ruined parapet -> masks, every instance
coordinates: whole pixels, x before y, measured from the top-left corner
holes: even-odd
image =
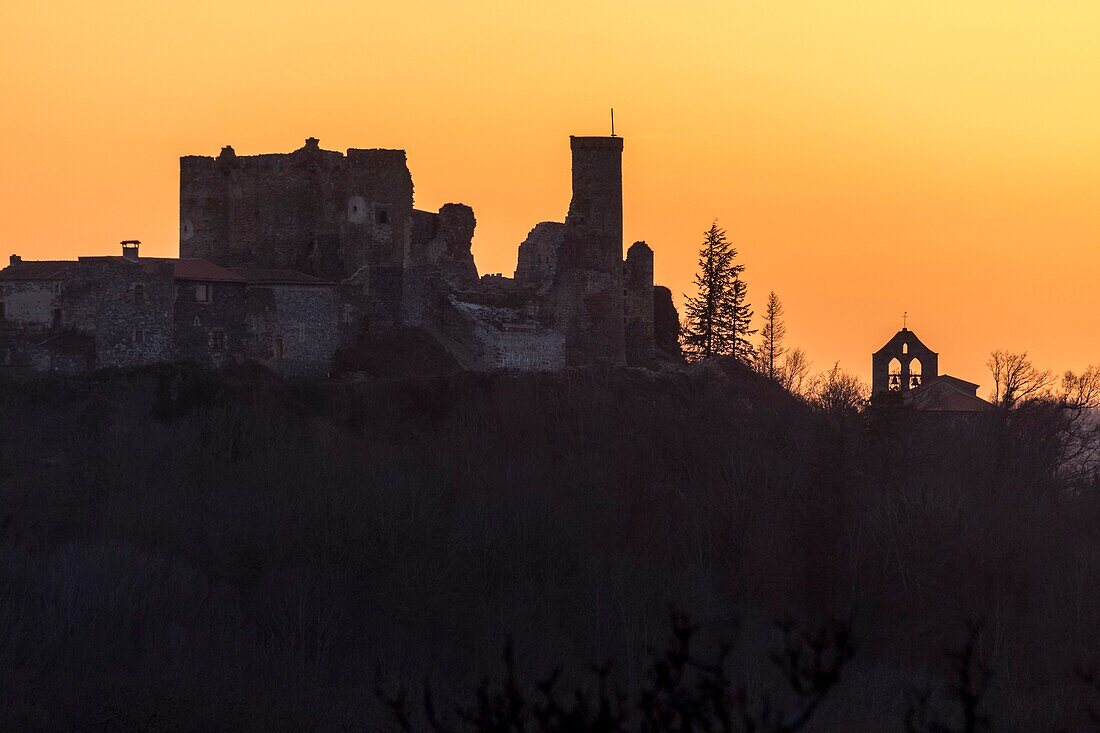
[[[622,137],[571,137],[573,192],[553,286],[553,319],[556,329],[565,334],[568,363],[580,364],[598,361],[625,362],[622,279]]]
[[[678,361],[682,358],[682,354],[679,340],[680,328],[679,316],[673,301],[671,291],[665,286],[654,286],[652,290],[654,309],[653,331],[655,351],[660,356]]]
[[[654,358],[654,308],[653,285],[653,251],[643,240],[635,243],[628,250],[627,257],[623,264],[623,293],[625,353],[627,363],[633,365],[643,365],[651,363]]]
[[[547,288],[552,284],[557,270],[559,255],[564,241],[566,228],[564,223],[556,222],[541,222],[532,229],[519,247],[515,280],[520,284],[542,289]]]

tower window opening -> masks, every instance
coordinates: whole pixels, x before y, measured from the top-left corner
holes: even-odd
[[[907,355],[909,353],[908,349],[908,345],[907,343],[903,343],[902,348],[902,353],[903,355]]]
[[[901,391],[902,386],[901,371],[901,362],[895,358],[890,361],[888,368],[888,376],[887,387],[889,391]]]
[[[385,208],[377,210],[377,220],[378,224],[383,225],[389,224],[389,211]]]
[[[910,362],[909,371],[909,388],[912,389],[919,387],[922,383],[922,368],[920,360],[915,358]]]

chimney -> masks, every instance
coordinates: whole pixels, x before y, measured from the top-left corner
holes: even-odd
[[[123,240],[121,242],[123,258],[133,262],[137,262],[139,258],[139,250],[140,240]]]
[[[16,254],[10,254],[9,265],[14,265],[22,261],[20,256]]]

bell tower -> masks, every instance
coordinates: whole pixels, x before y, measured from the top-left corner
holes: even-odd
[[[919,387],[925,381],[938,377],[938,353],[934,352],[922,343],[914,332],[903,326],[884,346],[872,355],[872,395],[876,396],[897,393],[903,400],[912,389]]]

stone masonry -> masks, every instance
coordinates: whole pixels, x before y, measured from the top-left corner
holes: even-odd
[[[412,177],[401,150],[349,149],[345,153],[323,150],[314,137],[292,153],[239,156],[227,145],[217,157],[187,156],[180,159],[180,260],[139,257],[134,243],[119,256],[87,257],[65,262],[25,262],[16,256],[0,274],[0,364],[43,370],[76,371],[183,359],[214,367],[254,360],[286,374],[324,375],[342,347],[370,348],[384,334],[411,327],[425,331],[467,369],[549,369],[600,362],[645,366],[677,357],[675,314],[667,289],[653,287],[653,252],[645,242],[636,242],[623,259],[622,137],[570,137],[573,193],[565,221],[538,223],[519,247],[515,276],[478,275],[471,248],[476,222],[472,208],[451,202],[435,213],[414,209]]]

